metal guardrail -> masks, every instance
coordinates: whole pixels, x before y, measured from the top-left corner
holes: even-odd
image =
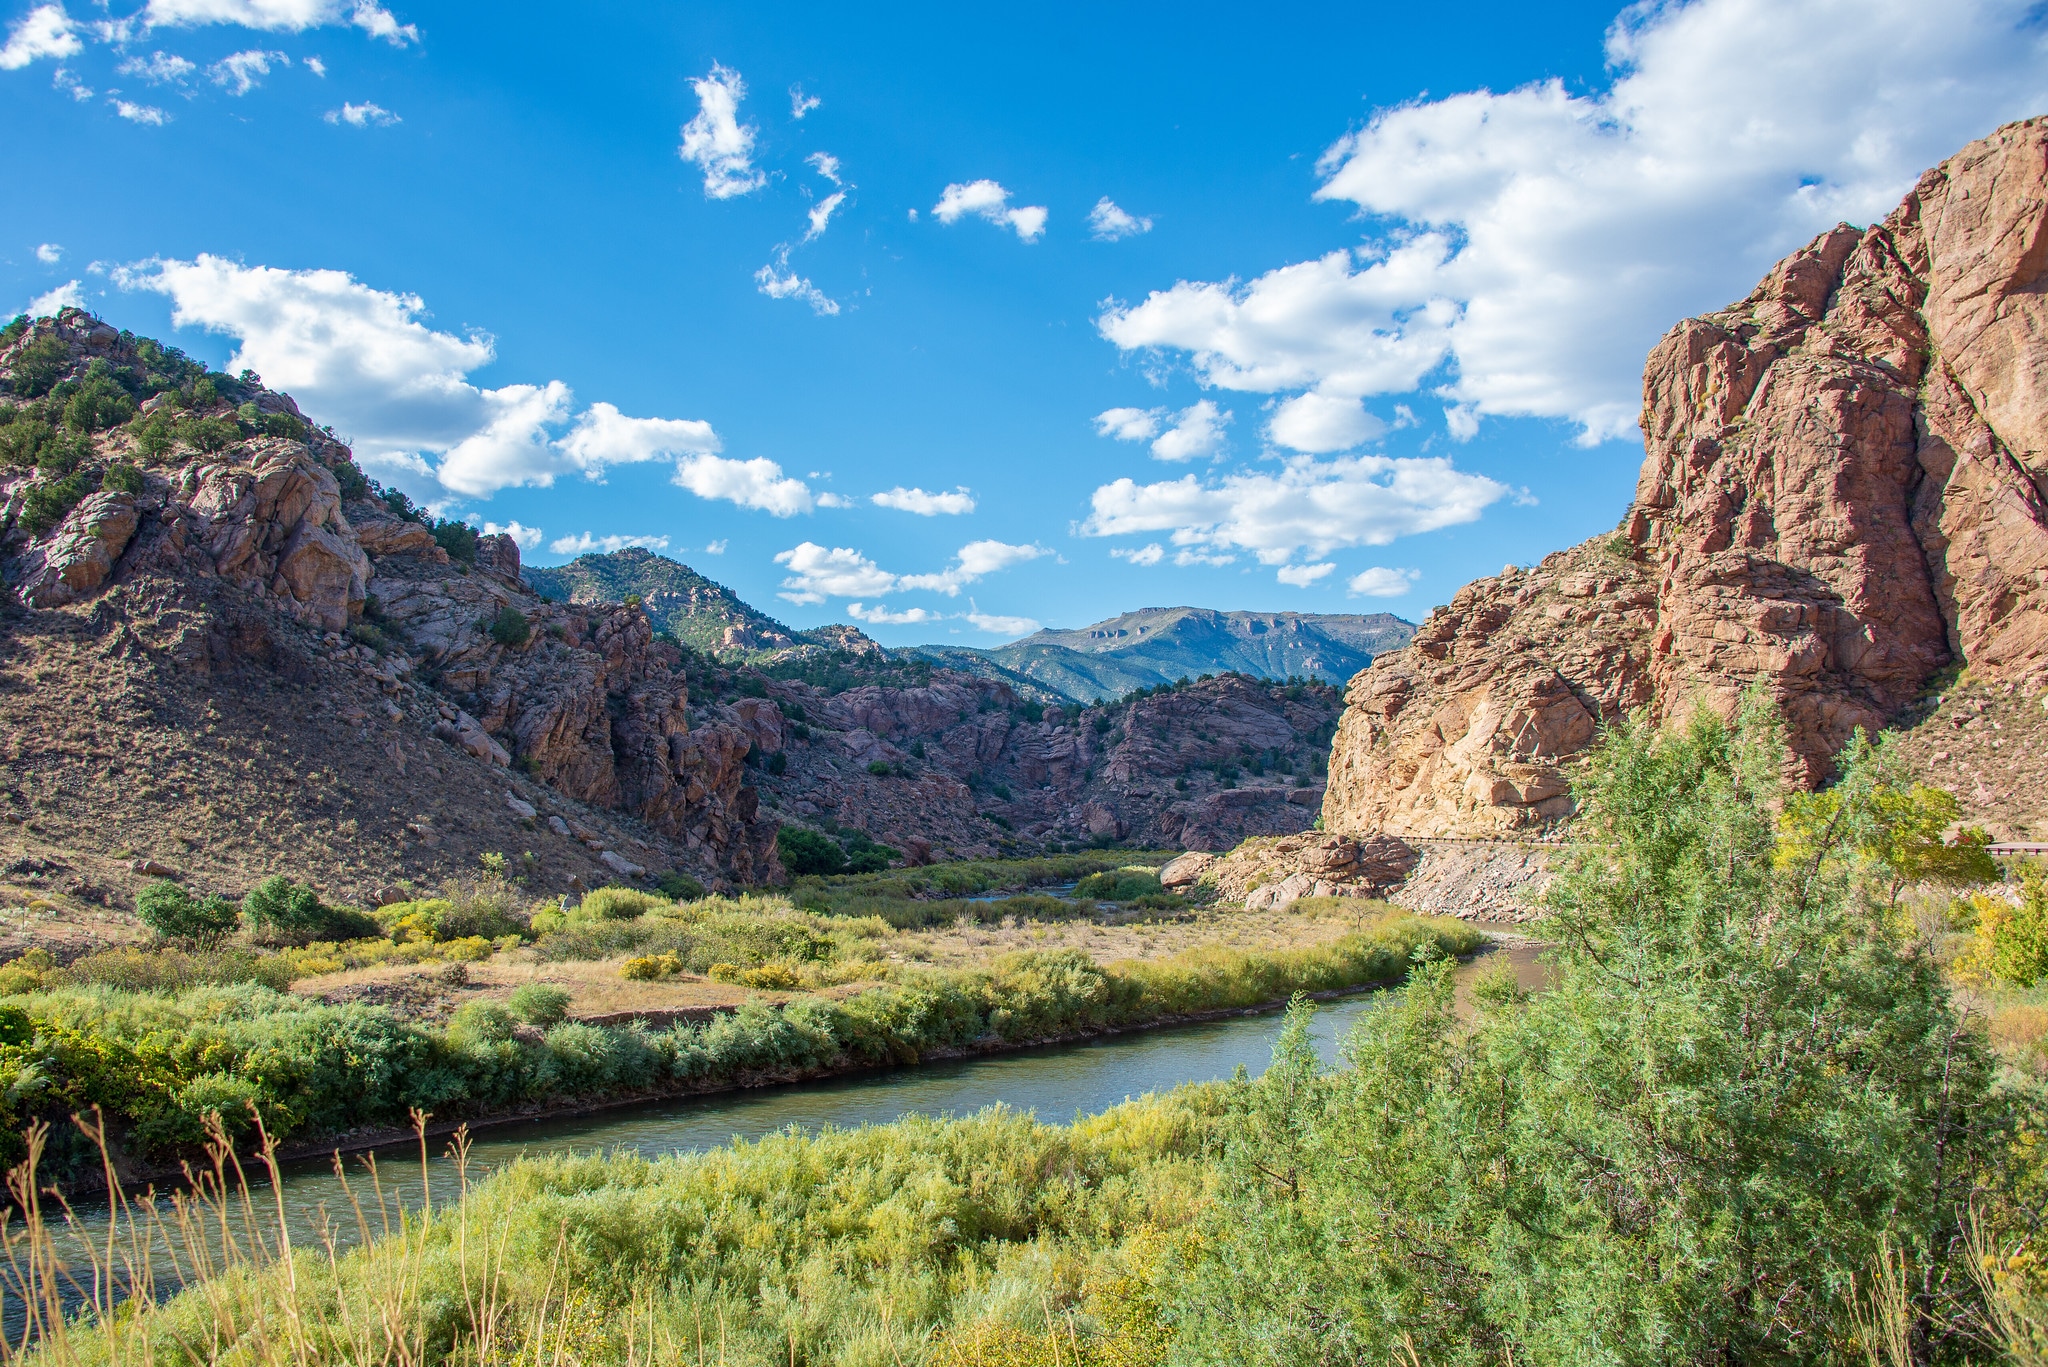
[[[1996,842],[1985,846],[1986,852],[1994,856],[2039,855],[2048,855],[2048,842]]]

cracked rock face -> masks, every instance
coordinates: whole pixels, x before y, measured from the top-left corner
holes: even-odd
[[[1382,657],[1353,680],[1332,757],[1324,823],[1332,831],[1489,837],[1548,826],[1571,814],[1563,764],[1633,707],[1667,718],[1700,703],[1731,714],[1745,689],[1759,684],[1785,713],[1799,781],[1817,783],[1857,727],[1880,728],[1944,666],[1962,660],[1982,679],[2048,683],[2048,148],[2048,119],[2005,127],[1928,172],[1883,224],[1832,229],[1787,258],[1740,304],[1677,325],[1650,354],[1643,379],[1646,458],[1625,529],[1465,589],[1426,622],[1409,648]]]

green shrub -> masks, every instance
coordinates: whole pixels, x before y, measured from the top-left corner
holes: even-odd
[[[305,943],[315,940],[339,941],[382,936],[382,929],[373,918],[352,910],[324,905],[313,889],[282,875],[275,875],[259,884],[242,898],[242,916],[253,936],[276,943]]]
[[[353,460],[345,460],[329,467],[337,482],[341,495],[345,499],[361,499],[369,497],[371,492],[370,482]]]
[[[177,423],[168,410],[158,409],[130,426],[135,451],[144,458],[153,461],[159,460],[174,448],[177,437]]]
[[[6,324],[4,328],[0,328],[0,346],[12,345],[27,331],[30,320],[26,313],[17,315]]]
[[[488,624],[488,633],[497,644],[510,648],[515,648],[524,645],[531,636],[531,629],[527,617],[516,608],[506,605],[501,608]]]
[[[127,392],[105,374],[93,375],[70,396],[64,411],[65,426],[79,433],[95,433],[121,424],[135,416],[136,406]]]
[[[134,465],[123,463],[115,463],[108,468],[102,477],[101,488],[138,495],[144,492],[146,485],[142,472]]]
[[[178,438],[202,453],[218,454],[242,439],[241,430],[232,420],[217,416],[186,418],[176,426]]]
[[[876,760],[871,762],[865,767],[870,774],[879,777],[887,777],[892,771],[891,767],[886,761]]]
[[[169,939],[213,940],[232,933],[237,924],[237,908],[225,899],[214,895],[198,899],[178,884],[167,879],[151,883],[137,897],[137,917],[158,936]]]
[[[78,503],[94,489],[91,481],[84,473],[75,471],[59,480],[36,482],[28,487],[18,520],[20,527],[32,536],[39,537],[58,525]]]
[[[460,1007],[451,1019],[448,1030],[449,1043],[460,1049],[468,1049],[480,1044],[497,1044],[512,1040],[519,1020],[502,1004],[491,1001],[473,1001]]]
[[[512,992],[508,1000],[509,1009],[523,1021],[545,1030],[565,1020],[572,995],[558,986],[535,982],[521,985]]]
[[[1959,965],[1971,977],[1988,978],[2020,987],[2029,987],[2048,976],[2048,878],[2038,866],[2023,869],[2020,882],[2010,897],[1999,892],[1973,894],[1967,901],[1975,913],[1975,934]]]
[[[625,980],[644,981],[661,980],[682,971],[684,966],[679,956],[671,951],[660,954],[629,958],[621,965],[620,976]]]
[[[585,896],[578,911],[584,919],[623,921],[637,919],[650,911],[672,906],[666,899],[639,890],[617,886],[605,886],[592,891]]]
[[[845,870],[846,856],[839,844],[821,833],[791,826],[782,826],[777,834],[778,852],[785,868],[792,876],[829,876]]]
[[[436,543],[452,560],[468,564],[476,563],[478,551],[478,536],[475,528],[464,522],[443,520],[435,523],[432,528],[432,534]]]
[[[1117,902],[1134,902],[1141,898],[1161,895],[1163,890],[1156,873],[1129,869],[1115,869],[1091,875],[1078,883],[1074,891],[1074,897]]]
[[[309,435],[309,430],[302,420],[286,412],[273,412],[261,416],[258,425],[266,435],[304,442]]]
[[[46,394],[57,382],[69,365],[69,354],[63,343],[54,336],[46,335],[38,338],[16,353],[12,363],[13,377],[12,382],[15,393],[32,398]]]
[[[22,469],[36,468],[41,451],[55,433],[48,423],[29,417],[17,416],[14,421],[0,427],[0,466]]]
[[[660,875],[654,882],[664,896],[678,903],[698,900],[706,895],[706,888],[697,878],[678,871],[670,871]]]

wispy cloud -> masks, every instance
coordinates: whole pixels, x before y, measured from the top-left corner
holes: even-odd
[[[322,117],[330,124],[346,124],[357,128],[393,126],[401,122],[400,116],[372,102],[357,104],[345,102],[339,109],[329,111]]]
[[[235,97],[245,95],[268,75],[273,65],[289,66],[291,58],[281,52],[252,49],[230,55],[209,68],[209,77]]]
[[[1092,235],[1098,240],[1112,241],[1149,232],[1153,226],[1152,218],[1135,216],[1122,209],[1105,196],[1101,198],[1091,211],[1088,220]]]
[[[745,95],[745,85],[739,73],[715,63],[709,75],[691,82],[700,104],[699,112],[682,130],[678,152],[682,159],[699,167],[703,173],[703,189],[708,198],[721,200],[747,194],[766,185],[766,175],[751,164],[757,129],[738,121],[738,108]]]

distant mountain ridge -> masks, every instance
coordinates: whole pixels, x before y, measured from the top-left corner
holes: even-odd
[[[1268,679],[1315,677],[1340,685],[1379,654],[1405,646],[1416,627],[1394,615],[1227,611],[1183,606],[1139,609],[1075,630],[1046,629],[1004,646],[987,649],[937,644],[887,650],[892,659],[920,659],[1006,684],[1045,701],[1095,702],[1184,678],[1232,672]],[[637,594],[651,623],[689,646],[730,661],[764,662],[817,648],[867,654],[880,650],[852,626],[796,630],[749,605],[729,589],[672,559],[635,547],[607,554],[589,554],[558,568],[525,567],[524,580],[547,598],[573,603],[616,602]]]
[[[638,595],[653,627],[696,649],[720,656],[746,656],[796,647],[804,635],[749,605],[730,590],[681,563],[637,546],[606,554],[590,553],[560,567],[523,567],[523,578],[537,593],[552,600],[576,604],[623,601],[628,594]]]
[[[957,657],[966,653],[1081,702],[1119,696],[1138,688],[1209,673],[1236,672],[1263,678],[1316,677],[1340,685],[1379,654],[1406,646],[1416,626],[1391,614],[1323,614],[1218,610],[1183,607],[1140,609],[1075,630],[1043,630],[1011,644],[981,651],[958,647],[921,647],[928,656],[958,666]]]

